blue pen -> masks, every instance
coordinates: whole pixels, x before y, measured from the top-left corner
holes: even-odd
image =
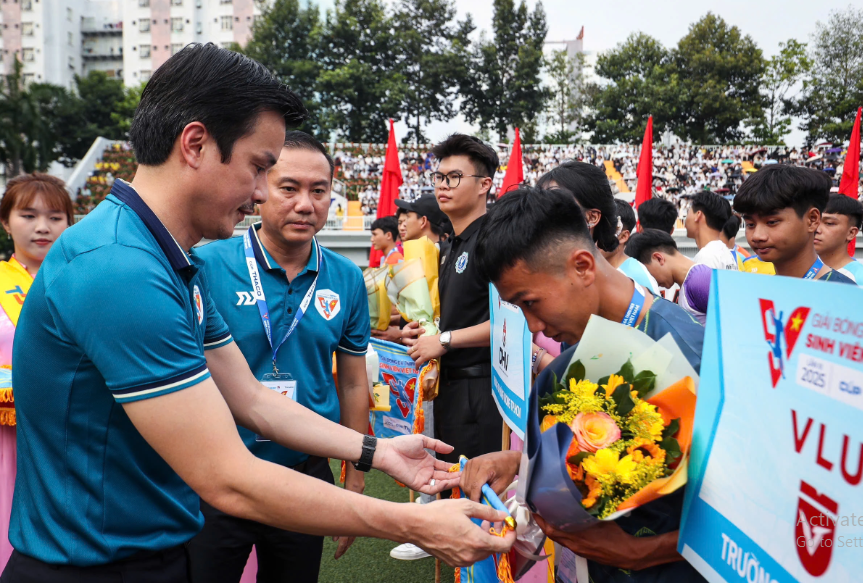
[[[507,517],[504,521],[513,531],[516,527],[516,522],[507,508],[488,484],[483,484],[481,491],[485,502],[493,508],[507,514]],[[460,466],[460,470],[464,470],[464,467],[468,460],[467,460],[466,456],[461,455],[459,460]]]

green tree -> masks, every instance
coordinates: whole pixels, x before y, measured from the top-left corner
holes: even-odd
[[[719,16],[709,13],[690,27],[688,34],[681,39],[671,58],[677,78],[678,109],[674,128],[679,136],[699,144],[739,142],[744,136],[743,122],[761,115],[763,101],[760,93],[761,81],[765,68],[765,60],[761,51],[750,36],[742,34],[736,26],[730,26]]]
[[[543,140],[548,143],[568,143],[579,136],[589,97],[588,88],[584,77],[585,59],[583,54],[579,52],[573,60],[565,49],[554,51],[547,60],[546,67],[550,80],[550,96],[546,112],[549,123],[549,130]]]
[[[111,119],[115,126],[121,131],[124,136],[128,134],[135,112],[140,102],[142,93],[147,83],[143,82],[138,85],[124,89],[124,96],[122,100],[115,104],[115,109],[111,113]]]
[[[463,22],[456,21],[456,10],[453,0],[401,0],[394,16],[395,28],[399,37],[399,68],[405,83],[404,120],[410,128],[410,134],[403,139],[406,143],[411,140],[419,143],[427,141],[422,126],[433,120],[446,121],[455,116],[454,102],[459,86],[463,85],[469,75],[468,50],[470,43],[469,36],[475,28],[469,14]]]
[[[751,121],[753,138],[756,143],[765,144],[777,144],[784,143],[784,138],[789,132],[792,121],[791,114],[794,109],[794,94],[790,93],[810,71],[812,62],[807,55],[806,44],[791,39],[779,45],[780,51],[768,60],[762,82],[762,94],[764,101],[764,108],[761,116]]]
[[[633,33],[622,43],[597,58],[596,73],[604,81],[588,90],[591,110],[586,119],[586,128],[594,133],[591,138],[594,143],[640,143],[649,114],[654,116],[654,132],[659,135],[669,128],[676,115],[678,82],[671,60],[671,53],[657,40],[643,33]]]
[[[531,13],[523,0],[516,6],[514,0],[495,0],[492,24],[493,40],[482,35],[471,52],[471,74],[466,77],[460,89],[462,100],[462,113],[469,122],[479,124],[482,128],[494,130],[500,139],[505,139],[508,129],[515,126],[521,126],[524,141],[533,141],[535,137],[535,120],[544,109],[549,95],[548,89],[542,86],[541,77],[544,61],[543,46],[547,32],[545,13],[540,1]]]
[[[398,66],[399,37],[394,28],[393,20],[386,12],[382,0],[337,0],[333,11],[328,11],[323,36],[323,70],[317,81],[326,121],[340,137],[353,142],[386,142],[388,131],[387,118],[400,118],[407,91],[404,77]]]
[[[56,144],[56,129],[50,122],[52,108],[63,106],[68,102],[68,95],[63,88],[42,84],[24,85],[21,63],[16,57],[12,72],[0,78],[0,162],[5,165],[7,179],[19,174],[46,170],[51,162],[57,159]]]
[[[845,10],[832,12],[826,23],[818,23],[810,45],[810,57],[813,63],[811,77],[805,80],[802,97],[798,102],[797,111],[804,120],[800,128],[808,132],[808,140],[812,142],[822,139],[842,144],[850,135],[857,108],[863,103],[863,8],[849,7]]]
[[[329,131],[325,124],[317,83],[322,70],[322,23],[318,6],[309,2],[304,8],[298,0],[276,0],[263,14],[252,30],[252,37],[244,48],[240,51],[263,64],[302,99],[311,116],[303,127],[324,141],[328,139]]]

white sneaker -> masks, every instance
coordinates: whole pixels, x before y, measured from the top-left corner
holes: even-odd
[[[391,550],[390,555],[392,558],[400,560],[415,560],[430,557],[432,556],[420,548],[410,543],[405,543],[398,546]]]

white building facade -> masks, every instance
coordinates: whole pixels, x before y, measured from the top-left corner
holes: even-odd
[[[148,80],[153,71],[173,54],[192,42],[211,42],[227,48],[234,43],[244,45],[251,36],[252,26],[270,0],[0,0],[0,74],[10,74],[16,58],[22,62],[22,71],[25,82],[50,83],[70,88],[74,86],[74,75],[85,75],[93,70],[103,71],[111,78],[121,79],[129,86],[137,85]]]
[[[125,8],[123,23],[124,79],[126,84],[132,86],[147,81],[154,71],[173,54],[192,42],[212,42],[227,49],[234,43],[244,45],[251,36],[252,26],[267,3],[253,0],[123,0]]]

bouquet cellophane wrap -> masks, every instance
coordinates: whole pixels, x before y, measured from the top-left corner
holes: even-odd
[[[616,512],[603,520],[613,520],[633,509],[674,491],[686,484],[687,464],[693,427],[698,376],[670,334],[656,342],[639,330],[592,315],[570,363],[580,360],[584,366],[587,379],[596,380],[616,372],[630,359],[636,371],[649,370],[657,375],[654,389],[644,399],[658,407],[666,423],[675,418],[680,418],[680,430],[677,437],[682,453],[678,466],[670,476],[656,480],[622,503]],[[539,429],[544,412],[539,411],[539,399],[550,387],[537,387],[531,394],[526,450],[528,457],[527,500],[530,508],[559,530],[574,532],[590,527],[598,521],[581,505],[582,495],[567,472],[567,454],[573,438],[572,430],[565,423],[558,423],[544,432]]]
[[[382,331],[387,329],[389,326],[392,308],[386,289],[386,279],[388,275],[388,266],[368,269],[364,272],[364,279],[367,291],[371,328]]]
[[[426,237],[404,243],[404,261],[396,265],[390,266],[387,281],[387,292],[390,300],[397,308],[404,319],[410,322],[419,322],[425,331],[424,335],[435,335],[439,333],[437,323],[440,316],[440,306],[438,286],[438,273],[439,251],[432,241]],[[439,381],[439,363],[434,360],[426,364],[421,371],[420,380],[424,399],[429,400],[436,398]]]

